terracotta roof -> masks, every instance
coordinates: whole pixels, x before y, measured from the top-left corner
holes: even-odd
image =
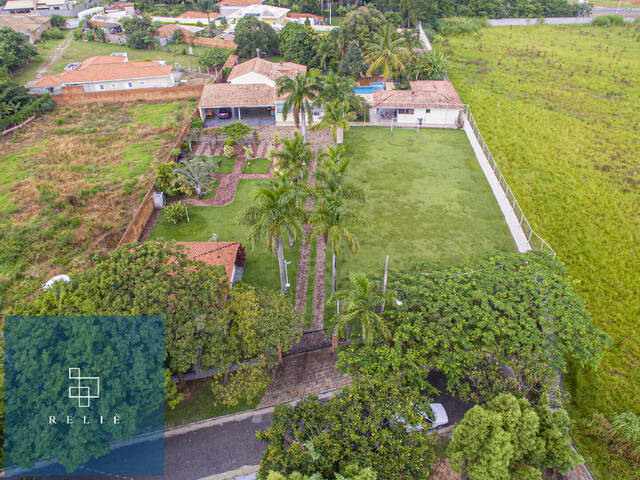
[[[249,73],[254,73],[262,75],[274,81],[280,77],[285,75],[294,78],[298,73],[306,74],[307,66],[290,62],[276,63],[268,61],[258,57],[249,60],[249,61],[236,65],[231,72],[227,80],[230,81],[236,78]]]
[[[373,95],[373,106],[385,108],[427,108],[434,107],[445,104],[462,106],[462,102],[451,82],[445,81],[414,81],[410,82],[411,90],[374,90]]]
[[[238,249],[241,245],[240,242],[176,242],[175,245],[185,247],[185,253],[189,259],[202,261],[206,264],[211,266],[222,265],[225,267],[225,271],[230,282],[232,281],[233,271]]]
[[[185,36],[191,37],[196,35],[188,28],[184,28],[184,26],[175,24],[168,24],[161,27],[157,29],[156,33],[161,36],[166,38],[172,37],[176,30],[181,30]]]
[[[232,68],[236,63],[238,59],[237,55],[233,53],[229,55],[222,68]]]
[[[227,6],[246,6],[251,5],[260,4],[265,0],[222,0],[216,5]]]
[[[323,18],[324,17],[318,15],[307,13],[299,13],[289,12],[286,17],[299,19],[300,18],[314,18],[318,20],[322,20]]]
[[[105,7],[105,11],[112,11],[123,10],[127,7],[135,6],[133,2],[117,2],[107,7]]]
[[[177,18],[190,18],[203,19],[207,19],[207,13],[205,12],[193,11],[187,11],[177,16]],[[213,19],[218,17],[220,13],[216,12],[209,12],[209,17]]]
[[[214,84],[205,84],[203,90],[201,98],[198,106],[202,108],[241,107],[271,106],[275,104],[275,88],[262,84],[239,84],[218,83]]]
[[[67,84],[134,79],[142,78],[161,77],[169,75],[173,67],[169,65],[161,65],[157,62],[153,61],[126,61],[126,57],[110,56],[100,56],[89,58],[82,62],[79,68],[63,72],[55,76],[43,77],[31,86],[45,86]]]

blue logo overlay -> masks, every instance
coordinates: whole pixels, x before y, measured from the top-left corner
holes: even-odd
[[[162,316],[10,316],[5,319],[4,337],[5,343],[5,476],[93,476],[159,476],[164,474],[164,324]]]

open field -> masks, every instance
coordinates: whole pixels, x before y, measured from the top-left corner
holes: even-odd
[[[151,182],[152,176],[151,167],[154,159],[163,157],[194,108],[193,104],[173,102],[160,104],[116,104],[107,106],[63,107],[25,126],[22,131],[0,138],[0,270],[0,311],[4,311],[16,300],[35,292],[43,282],[55,274],[66,273],[77,267],[86,267],[94,257],[114,248]]]
[[[515,244],[488,184],[478,164],[464,132],[457,130],[423,129],[417,134],[415,130],[397,128],[391,133],[383,127],[352,127],[345,135],[346,155],[353,159],[348,171],[349,180],[362,186],[367,193],[367,204],[359,210],[369,222],[369,227],[353,229],[360,242],[360,252],[355,256],[345,255],[338,261],[339,286],[346,286],[348,272],[361,271],[369,273],[381,272],[387,254],[393,268],[402,268],[414,259],[446,265],[455,264],[468,255],[496,250],[515,251]]]
[[[639,479],[640,473],[596,440],[585,436],[584,424],[597,410],[608,416],[627,410],[640,414],[640,215],[640,158],[637,153],[640,139],[640,24],[621,27],[569,26],[546,26],[483,29],[479,35],[449,38],[440,46],[451,59],[450,75],[464,102],[471,105],[478,125],[532,225],[556,251],[575,279],[577,291],[584,296],[596,323],[613,337],[614,343],[597,372],[574,367],[564,382],[571,397],[570,412],[576,421],[573,431],[576,441],[600,480]]]

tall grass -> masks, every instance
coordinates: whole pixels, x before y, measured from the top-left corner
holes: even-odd
[[[439,46],[450,58],[449,74],[464,102],[470,104],[479,127],[535,230],[551,244],[576,280],[576,290],[584,297],[596,323],[614,338],[614,342],[597,372],[574,365],[564,381],[570,398],[569,411],[577,421],[573,433],[580,450],[601,480],[640,479],[640,472],[621,455],[605,453],[598,439],[587,436],[584,425],[598,411],[611,418],[624,411],[640,414],[640,257],[640,159],[637,148],[640,143],[640,25],[626,24],[622,26],[541,26],[483,29],[475,36],[453,36]]]

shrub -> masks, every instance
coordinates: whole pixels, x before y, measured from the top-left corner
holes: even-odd
[[[175,162],[159,163],[155,168],[155,173],[156,177],[154,183],[154,189],[157,191],[161,191],[170,197],[176,197],[191,192],[188,188],[185,192],[185,187],[181,185],[176,185],[175,180],[174,170],[176,166]]]
[[[252,128],[247,125],[241,121],[238,121],[227,124],[220,129],[223,134],[229,138],[227,139],[232,139],[237,142],[241,140],[252,131]]]
[[[224,155],[225,156],[229,158],[233,157],[235,154],[235,150],[233,146],[233,145],[224,144],[226,145],[223,147],[223,151]]]
[[[21,123],[32,115],[51,111],[55,106],[55,101],[47,94],[40,98],[22,108],[22,109],[12,115],[0,119],[0,131],[3,131]]]
[[[66,23],[66,18],[61,16],[62,15],[54,14],[50,16],[50,22],[52,26],[52,27],[60,29],[64,27]]]
[[[604,15],[596,17],[593,21],[591,25],[598,26],[623,25],[624,21],[623,17],[618,16],[614,15]]]
[[[245,265],[246,261],[246,249],[244,246],[240,245],[238,249],[236,258],[235,263],[235,265],[241,267]]]
[[[478,32],[485,24],[485,18],[463,17],[452,17],[440,19],[436,22],[436,31],[442,35],[456,35],[474,33]]]
[[[199,117],[197,117],[191,120],[191,128],[195,129],[199,129],[203,128],[203,120]]]
[[[164,208],[164,215],[169,223],[176,224],[182,221],[186,218],[187,214],[186,208],[187,204],[184,205],[180,202],[174,203],[176,204],[169,205]]]
[[[41,36],[43,40],[57,39],[61,39],[65,37],[65,32],[61,30],[58,28],[51,28],[53,29],[48,29],[43,32]]]

